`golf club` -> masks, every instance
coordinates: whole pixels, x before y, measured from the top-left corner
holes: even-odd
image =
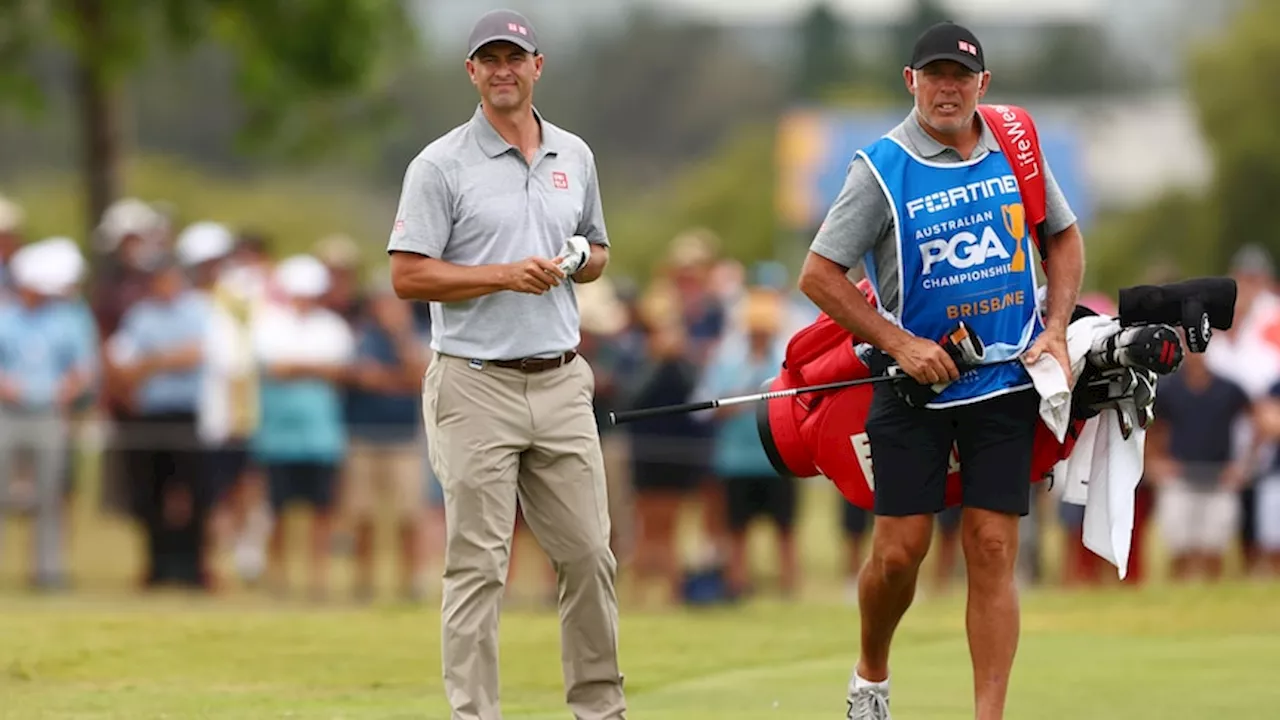
[[[803,387],[705,401],[663,406],[609,413],[610,425],[648,418],[693,412],[739,404],[794,396],[804,394],[897,380],[907,376],[904,375],[880,375],[870,377]]]

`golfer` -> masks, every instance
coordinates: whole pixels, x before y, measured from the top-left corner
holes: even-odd
[[[389,247],[393,285],[398,297],[431,302],[433,360],[425,374],[423,409],[431,463],[443,486],[447,532],[442,611],[444,684],[454,720],[499,720],[498,635],[499,616],[519,498],[523,515],[556,570],[562,632],[562,663],[568,708],[578,720],[611,720],[625,717],[623,679],[618,666],[618,612],[603,459],[593,410],[594,374],[578,353],[579,315],[573,285],[599,279],[608,261],[608,243],[592,151],[580,138],[546,121],[532,106],[532,92],[545,63],[531,22],[516,12],[495,11],[481,17],[471,33],[465,66],[481,100],[473,118],[428,145],[408,166]]]
[[[842,189],[811,245],[799,282],[801,289],[834,320],[890,355],[911,378],[922,383],[952,382],[926,406],[909,406],[891,386],[877,385],[866,425],[875,475],[875,519],[871,554],[860,574],[861,654],[849,685],[847,718],[861,720],[889,719],[889,652],[894,630],[912,602],[919,569],[930,543],[935,513],[943,509],[948,458],[954,443],[959,452],[963,487],[961,536],[969,583],[967,624],[978,720],[1002,718],[1020,628],[1014,574],[1019,518],[1029,512],[1031,452],[1039,402],[1019,358],[1032,361],[1046,352],[1068,368],[1065,332],[1077,298],[1083,270],[1083,243],[1072,212],[1046,166],[1047,306],[1043,326],[1036,304],[1036,283],[1026,222],[1010,163],[975,109],[991,83],[980,41],[962,26],[943,22],[922,34],[902,75],[915,107],[903,122],[855,156]],[[961,376],[938,341],[962,316],[987,347],[987,363]],[[846,276],[849,268],[863,261],[885,314],[877,313]]]

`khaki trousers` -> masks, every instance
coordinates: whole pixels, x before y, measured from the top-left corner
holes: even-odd
[[[477,369],[464,359],[438,354],[425,376],[423,408],[430,460],[443,488],[447,526],[442,611],[443,680],[454,720],[500,720],[498,638],[500,607],[507,574],[518,499],[527,523],[557,572],[563,673],[567,704],[576,720],[618,720],[626,717],[622,677],[618,664],[618,611],[615,584],[617,565],[609,546],[610,526],[604,465],[592,407],[595,381],[589,364],[581,356],[561,368],[530,374],[485,364]]]

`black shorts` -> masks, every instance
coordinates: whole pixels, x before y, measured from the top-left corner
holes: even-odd
[[[726,484],[726,502],[729,528],[736,532],[744,531],[756,516],[770,517],[780,531],[789,531],[794,525],[797,502],[797,479],[785,478],[775,474],[757,476],[731,477],[723,480]]]
[[[333,504],[337,474],[337,466],[327,463],[305,462],[273,463],[265,465],[269,498],[273,513],[278,514],[292,502],[296,501],[311,507],[315,511],[324,512],[330,510]]]
[[[875,477],[875,515],[892,516],[935,514],[945,508],[945,484],[951,449],[954,443],[961,463],[962,506],[1016,515],[1028,515],[1033,444],[1038,420],[1039,394],[1032,388],[979,402],[942,409],[913,408],[905,404],[890,387],[876,386],[866,425]]]

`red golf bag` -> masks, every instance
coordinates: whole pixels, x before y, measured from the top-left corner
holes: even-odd
[[[824,476],[832,481],[849,502],[868,511],[873,508],[874,488],[870,446],[864,429],[873,394],[873,385],[864,385],[770,400],[757,406],[760,437],[768,456],[779,474],[801,477]],[[819,319],[796,334],[789,342],[782,370],[767,389],[771,391],[870,377],[871,372],[854,351],[860,341],[824,314]],[[1038,423],[1029,482],[1041,482],[1059,461],[1067,458],[1085,421],[1076,419],[1061,444],[1043,422]],[[959,461],[954,449],[946,483],[946,505],[958,505],[961,498]],[[874,305],[876,297],[865,279],[858,285]]]

